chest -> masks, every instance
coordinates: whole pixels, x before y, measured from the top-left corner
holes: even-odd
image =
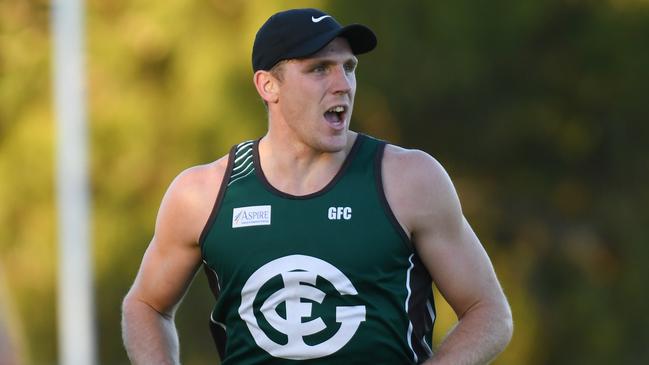
[[[407,248],[395,231],[378,199],[371,194],[344,190],[342,193],[324,195],[313,199],[303,200],[284,199],[268,194],[233,194],[226,196],[213,229],[214,233],[207,241],[204,248],[204,256],[209,259],[211,265],[224,279],[238,273],[244,276],[249,275],[257,268],[275,259],[291,255],[302,255],[316,258],[332,264],[341,271],[353,276],[360,275],[372,275],[397,265],[403,265],[402,258],[407,256]]]

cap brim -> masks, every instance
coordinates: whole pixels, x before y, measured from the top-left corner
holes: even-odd
[[[365,26],[360,24],[352,24],[321,35],[304,44],[300,48],[286,54],[286,56],[282,59],[303,58],[313,55],[330,43],[335,37],[342,37],[348,40],[353,53],[356,55],[366,53],[374,49],[377,44],[377,39],[372,30]]]
[[[363,54],[371,51],[377,46],[377,40],[376,36],[372,30],[365,26],[360,24],[352,24],[342,28],[338,35],[347,39],[351,47],[354,54]]]

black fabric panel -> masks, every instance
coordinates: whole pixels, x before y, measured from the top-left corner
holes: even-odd
[[[411,294],[408,305],[408,317],[413,326],[413,329],[411,341],[413,349],[420,360],[427,359],[430,355],[426,345],[422,341],[425,336],[431,336],[435,318],[431,318],[427,306],[427,302],[430,302],[433,309],[433,314],[436,315],[434,299],[432,289],[432,279],[426,268],[416,253],[413,257],[413,268],[410,274],[410,282]]]
[[[382,162],[386,144],[382,143],[377,149],[375,163],[375,174],[376,184],[381,202],[388,218],[397,232],[401,237],[407,248],[414,251],[414,247],[410,239],[394,214],[387,200],[384,189],[382,175]]]
[[[226,331],[218,324],[210,320],[209,322],[210,330],[216,348],[221,359],[225,358],[225,351],[227,339]]]
[[[210,319],[209,324],[211,334],[214,341],[215,346],[221,358],[224,358],[226,341],[227,337],[225,330],[218,324]],[[220,293],[220,287],[218,282],[218,278],[215,272],[204,262],[203,266],[208,282],[210,288],[217,301]]]
[[[228,158],[228,162],[219,190],[218,194],[211,212],[209,217],[201,234],[199,239],[199,243],[202,253],[204,244],[207,234],[213,225],[222,200],[224,196],[231,173],[233,168],[236,146],[233,146],[230,151]]]
[[[203,266],[208,282],[210,288],[216,300],[218,300],[218,299],[220,292],[220,287],[218,282],[218,278],[215,272],[204,262]]]

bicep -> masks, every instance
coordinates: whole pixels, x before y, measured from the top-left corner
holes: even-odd
[[[145,303],[157,311],[168,315],[172,314],[176,306],[181,300],[196,272],[200,263],[200,250],[196,244],[195,247],[176,243],[162,242],[160,238],[154,237],[145,253],[138,273],[132,288],[129,293],[133,298]]]
[[[434,232],[425,232],[418,235],[416,243],[418,252],[422,260],[428,269],[438,289],[456,313],[460,317],[473,306],[481,302],[495,301],[500,298],[501,292],[492,264],[486,252],[467,220],[462,215],[456,227],[441,228]]]
[[[459,316],[477,303],[501,299],[502,293],[488,255],[471,227],[463,215],[459,199],[451,180],[445,170],[435,159],[420,151],[402,153],[400,158],[392,157],[387,163],[393,173],[386,177],[388,181],[389,194],[405,229],[409,232],[414,245],[420,257],[441,293]],[[397,177],[401,183],[396,182]]]
[[[147,304],[160,313],[171,315],[189,286],[201,262],[201,255],[198,237],[211,207],[206,202],[204,191],[197,185],[189,174],[181,174],[172,184],[163,199],[157,218],[154,236],[145,253],[138,273],[133,286],[129,292],[129,296]]]

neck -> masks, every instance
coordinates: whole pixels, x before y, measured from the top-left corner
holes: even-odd
[[[335,152],[328,152],[320,151],[300,141],[280,135],[270,130],[259,142],[259,157],[262,170],[268,182],[277,189],[288,194],[299,196],[314,193],[325,187],[335,176],[341,168],[357,137],[357,133],[351,131],[347,132],[347,144],[342,150]]]

